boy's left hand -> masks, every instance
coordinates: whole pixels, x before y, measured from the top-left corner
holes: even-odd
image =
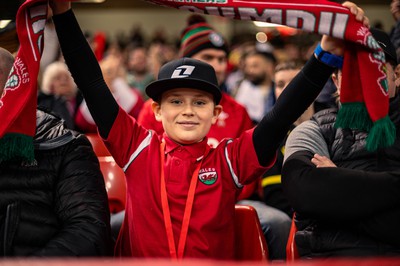
[[[343,56],[344,52],[344,45],[345,41],[337,38],[332,37],[327,35],[323,35],[321,42],[321,46],[324,51],[327,51],[338,56]],[[370,26],[368,17],[365,14],[364,10],[362,9],[352,2],[347,1],[342,4],[343,6],[348,8],[353,15],[355,15],[356,20],[362,22],[365,27],[369,28]]]

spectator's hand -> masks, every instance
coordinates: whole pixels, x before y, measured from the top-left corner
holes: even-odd
[[[50,6],[52,10],[54,16],[55,15],[60,14],[65,12],[69,10],[71,8],[71,4],[70,1],[62,0],[50,0],[49,3]]]
[[[390,10],[394,19],[396,22],[400,20],[400,0],[392,0],[390,7]]]
[[[343,56],[344,52],[344,44],[345,42],[343,40],[332,37],[325,35],[324,34],[321,41],[321,45],[322,49],[331,53],[339,56]],[[368,17],[365,16],[365,13],[363,9],[362,9],[352,2],[347,1],[342,4],[343,6],[348,8],[353,15],[355,15],[357,21],[358,21],[362,22],[365,27],[369,28],[370,26]]]
[[[110,55],[106,57],[100,62],[100,65],[104,79],[108,87],[113,91],[113,87],[112,85],[114,80],[119,77],[123,77],[125,76],[125,72],[123,67],[122,64],[121,58],[114,55]]]
[[[315,154],[311,161],[317,168],[328,167],[337,167],[330,159],[325,156],[322,156],[318,154]]]

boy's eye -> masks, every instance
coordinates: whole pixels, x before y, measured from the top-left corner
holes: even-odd
[[[181,101],[177,99],[174,99],[170,100],[170,103],[175,104],[179,104],[183,101]]]
[[[195,105],[205,105],[206,103],[207,102],[203,101],[198,100],[200,101],[195,101]]]

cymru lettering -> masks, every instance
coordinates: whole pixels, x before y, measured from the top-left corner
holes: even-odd
[[[349,15],[344,13],[326,12],[320,12],[319,17],[312,13],[303,10],[289,9],[288,10],[277,8],[268,8],[264,9],[260,12],[257,8],[249,7],[236,7],[206,6],[201,8],[193,6],[184,5],[177,8],[181,10],[186,10],[191,12],[221,16],[233,19],[250,20],[273,23],[284,25],[291,27],[296,28],[310,32],[315,32],[321,34],[326,34],[343,39],[349,18]]]

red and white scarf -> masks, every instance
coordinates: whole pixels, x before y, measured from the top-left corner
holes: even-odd
[[[20,45],[15,61],[0,99],[0,161],[18,159],[30,162],[34,161],[33,137],[35,133],[36,125],[37,78],[39,70],[41,55],[43,48],[43,35],[45,24],[47,17],[47,0],[26,0],[20,7],[17,13],[16,22],[17,32]]]
[[[325,0],[294,0],[290,1],[262,0],[247,1],[243,0],[217,0],[209,1],[191,0],[187,1],[175,0],[145,0],[159,5],[205,14],[221,16],[234,19],[249,20],[274,23],[315,33],[328,35],[349,41],[346,45],[343,68],[343,79],[341,89],[341,106],[335,126],[365,130],[370,133],[367,139],[367,150],[373,150],[393,144],[395,137],[395,128],[388,116],[389,104],[388,88],[386,77],[384,52],[372,36],[369,30],[350,13],[349,9],[339,4]]]

